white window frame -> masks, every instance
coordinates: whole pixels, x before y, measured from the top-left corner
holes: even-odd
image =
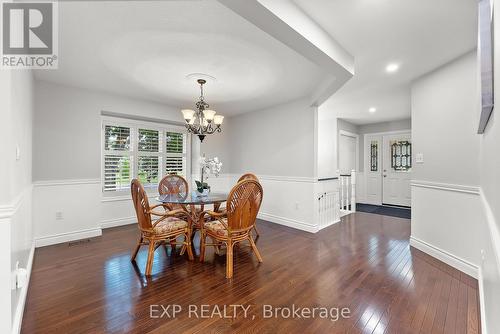
[[[130,188],[113,191],[104,191],[104,170],[105,166],[104,164],[106,155],[118,155],[131,156],[131,179],[137,178],[138,160],[139,156],[158,156],[160,159],[159,181],[165,176],[166,166],[166,161],[168,156],[173,156],[177,157],[185,155],[186,160],[185,177],[190,185],[191,179],[191,134],[188,133],[185,127],[173,124],[149,122],[109,116],[102,116],[101,133],[101,191],[104,197],[111,197],[130,196]],[[130,128],[130,144],[131,150],[127,151],[105,151],[105,126],[120,126]],[[138,133],[139,129],[155,130],[160,132],[159,137],[159,142],[160,150],[158,153],[154,152],[138,152]],[[186,134],[186,154],[172,153],[166,153],[166,132],[173,132]],[[157,185],[144,187],[146,191],[151,194],[157,194]]]

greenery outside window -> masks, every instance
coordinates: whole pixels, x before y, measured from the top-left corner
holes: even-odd
[[[130,183],[133,178],[138,178],[146,189],[156,189],[159,182],[164,175],[174,173],[187,177],[189,168],[189,137],[183,127],[167,126],[159,126],[153,123],[146,123],[110,118],[104,118],[103,124],[102,190],[107,193],[130,190]]]

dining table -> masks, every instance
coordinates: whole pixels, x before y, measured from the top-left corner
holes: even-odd
[[[155,199],[162,204],[179,205],[189,217],[189,226],[191,230],[191,247],[194,247],[193,243],[195,228],[199,228],[198,222],[201,214],[205,209],[205,205],[213,205],[216,212],[219,211],[221,204],[227,201],[228,193],[209,193],[205,195],[200,195],[195,192],[189,192],[184,194],[177,193],[160,195]]]
[[[227,193],[209,193],[205,195],[200,195],[195,192],[190,192],[183,194],[177,193],[160,195],[156,198],[158,202],[164,204],[179,205],[183,207],[193,221],[193,222],[197,222],[198,218],[198,214],[204,210],[205,205],[214,205],[214,211],[218,211],[222,203],[226,202],[228,195]],[[201,210],[195,210],[198,206]]]

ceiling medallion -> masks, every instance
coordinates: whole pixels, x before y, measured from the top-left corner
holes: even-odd
[[[210,105],[204,101],[203,86],[206,82],[205,78],[196,80],[200,86],[200,93],[199,101],[195,104],[197,111],[189,109],[182,109],[181,111],[186,122],[186,127],[189,133],[197,135],[202,143],[205,137],[205,136],[213,133],[222,131],[221,126],[223,122],[224,116],[220,115],[216,115],[216,111],[208,109]]]

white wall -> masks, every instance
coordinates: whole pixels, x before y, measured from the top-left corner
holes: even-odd
[[[477,225],[485,218],[481,214],[478,188],[479,184],[479,137],[476,133],[477,129],[477,81],[476,56],[475,52],[466,55],[417,80],[412,87],[412,126],[413,154],[424,153],[424,164],[414,164],[412,172],[412,238],[417,241],[421,241],[450,254],[477,269],[480,263],[481,234]]]
[[[424,164],[414,164],[412,187],[412,221],[411,244],[420,249],[479,279],[483,332],[496,333],[500,331],[500,322],[498,318],[500,294],[499,256],[500,252],[500,235],[498,231],[498,219],[500,192],[498,173],[500,161],[494,152],[498,152],[500,141],[498,122],[494,119],[483,136],[477,134],[479,115],[478,66],[475,52],[471,52],[417,80],[412,86],[412,134],[414,154],[424,153]],[[500,62],[500,53],[496,51],[495,58]],[[500,99],[498,87],[494,93]],[[495,78],[500,80],[497,70]],[[497,42],[500,34],[496,34]]]
[[[53,84],[41,81],[36,81],[36,110],[34,128],[35,143],[34,160],[34,181],[40,181],[45,180],[92,179],[100,177],[101,141],[101,120],[100,116],[102,111],[141,116],[179,122],[183,122],[179,109],[161,104],[109,94]],[[72,140],[61,140],[61,138],[70,139]]]
[[[475,52],[462,57],[415,82],[412,88],[412,117],[413,127],[412,136],[414,153],[423,153],[425,164],[413,164],[413,179],[445,183],[469,185],[479,185],[479,144],[480,138],[477,134],[477,87],[476,56]]]
[[[260,179],[264,189],[264,198],[260,213],[261,218],[277,223],[312,232],[316,232],[318,228],[314,214],[316,184],[315,179],[316,169],[315,138],[317,134],[315,129],[316,107],[311,107],[308,99],[304,99],[267,109],[230,117],[223,136],[219,138],[208,137],[202,145],[202,153],[206,153],[210,157],[216,156],[223,157],[224,169],[224,174],[218,179],[210,178],[209,182],[215,191],[228,191],[235,183],[239,176],[247,172],[251,172],[257,175]]]
[[[314,136],[315,132],[314,125],[314,118],[315,108],[311,107],[308,98],[268,109],[247,113],[230,118],[230,133],[229,150],[231,154],[230,172],[237,173],[252,171],[257,174],[288,176],[313,177],[315,173],[314,166]]]
[[[338,170],[337,161],[337,144],[338,140],[337,133],[337,119],[330,119],[326,120],[318,120],[318,132],[317,134],[318,138],[317,142],[318,148],[317,166],[318,170],[317,174],[319,179],[323,179],[337,177],[337,168]]]
[[[33,110],[33,77],[31,71],[0,71],[0,134],[0,153],[2,157],[0,171],[4,176],[1,184],[2,194],[0,198],[0,230],[1,240],[0,275],[0,332],[5,333],[18,330],[23,311],[27,287],[16,289],[11,290],[11,279],[15,279],[14,274],[15,267],[17,262],[21,268],[29,268],[32,258],[33,241],[32,226],[32,187],[32,132]]]

